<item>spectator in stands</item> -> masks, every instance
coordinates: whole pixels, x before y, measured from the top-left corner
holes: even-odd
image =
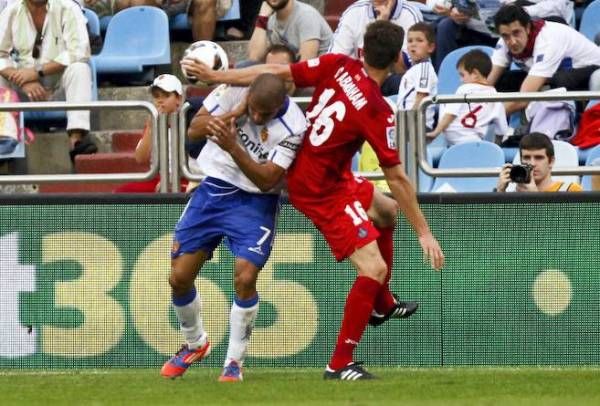
[[[76,1],[81,4],[82,2],[82,7],[88,8],[93,11],[97,14],[99,18],[107,16],[112,16],[115,12],[113,8],[115,4],[115,0],[84,0],[80,1]]]
[[[240,0],[240,20],[225,21],[222,23],[225,31],[225,40],[240,40],[249,39],[259,10],[263,0]]]
[[[184,101],[183,91],[183,87],[179,79],[173,75],[167,74],[162,74],[155,78],[150,88],[153,103],[160,114],[171,114],[179,111]],[[142,137],[137,144],[134,155],[136,162],[142,164],[147,164],[151,163],[153,142],[151,122],[149,118],[145,124]],[[118,187],[115,191],[117,193],[151,193],[158,192],[160,181],[159,175],[149,181],[141,182],[131,182]],[[202,105],[203,98],[196,98],[193,100],[186,100],[191,104],[191,108],[187,112],[188,123]],[[195,160],[205,142],[205,140],[192,146],[186,145],[188,152]],[[181,191],[186,191],[187,182],[182,180]]]
[[[486,103],[454,103],[443,106],[440,110],[440,119],[435,129],[427,134],[428,138],[433,139],[443,132],[450,145],[473,141],[481,141],[487,134],[492,124],[495,135],[506,135],[508,128],[505,111],[502,102],[488,102]],[[487,83],[486,79],[491,69],[491,59],[483,50],[473,49],[462,56],[457,63],[457,68],[463,84],[456,90],[456,95],[465,95],[497,93],[495,89]]]
[[[435,34],[432,26],[423,22],[419,22],[410,27],[407,34],[408,46],[408,52],[413,65],[406,71],[401,80],[397,98],[398,110],[416,110],[424,98],[428,96],[435,96],[437,93],[437,87],[438,79],[430,58],[435,49]],[[434,109],[428,109],[427,114],[426,125],[429,130],[433,129],[434,125],[435,112]]]
[[[192,36],[194,41],[203,40],[212,40],[214,36],[217,20],[224,15],[232,5],[232,0],[114,0],[114,13],[130,7],[147,5],[148,6],[155,6],[163,9],[168,16],[172,16],[183,13],[187,13],[191,21],[192,31]]]
[[[296,62],[296,56],[294,53],[294,51],[285,45],[281,44],[276,44],[278,45],[273,45],[268,48],[264,63],[269,64],[291,64]],[[288,95],[293,96],[296,90],[296,87],[293,81],[285,81],[285,83]]]
[[[54,100],[66,96],[66,102],[90,102],[92,97],[91,91],[92,85],[91,70],[87,62],[90,57],[90,47],[85,18],[78,4],[70,0],[25,0],[12,2],[0,15],[0,86],[13,88],[19,93],[22,100],[39,101]],[[90,111],[67,111],[67,130],[70,140],[70,154],[72,159],[78,154],[96,153],[97,148],[88,135],[90,127]]]
[[[270,45],[281,44],[285,45],[292,49],[296,55],[298,60],[305,60],[314,58],[326,52],[330,45],[332,33],[331,29],[321,14],[311,5],[295,0],[265,0],[262,4],[255,24],[255,28],[248,45],[248,59],[255,61],[262,61],[265,56]]]
[[[516,183],[516,192],[558,192],[562,191],[579,192],[583,190],[580,184],[576,183],[565,183],[561,181],[554,181],[551,176],[551,171],[555,161],[554,148],[551,140],[545,134],[536,132],[525,135],[520,141],[519,150],[522,164],[531,166],[531,170],[529,182]],[[513,182],[511,175],[512,164],[506,164],[501,171],[495,191],[502,192],[506,192],[509,183]]]
[[[334,34],[332,43],[329,49],[329,53],[339,53],[362,59],[363,47],[363,37],[368,24],[377,20],[388,20],[403,28],[405,32],[417,22],[423,21],[422,15],[417,7],[404,0],[359,0],[349,6],[342,15]],[[394,67],[395,74],[390,75],[382,86],[382,93],[386,96],[397,94],[400,83],[401,76],[411,64],[407,51],[407,37],[404,37],[403,54]]]
[[[543,86],[548,85],[553,88],[564,87],[568,90],[600,90],[600,80],[589,79],[593,74],[600,75],[600,48],[569,26],[553,22],[541,20],[533,21],[526,10],[516,5],[506,5],[501,8],[494,18],[495,27],[501,36],[492,57],[493,67],[487,81],[502,91],[510,91],[533,92],[541,90]],[[508,114],[523,109],[527,106],[528,102],[508,102],[504,104]],[[521,67],[522,71],[508,71],[500,84],[501,77],[512,62]]]
[[[445,16],[437,25],[436,43],[437,47],[435,62],[436,70],[440,68],[442,61],[447,54],[454,50],[467,45],[480,45],[495,46],[499,35],[493,31],[493,17],[504,3],[511,3],[515,0],[449,0],[441,3],[446,3],[447,7],[439,5],[433,10],[439,14]],[[521,3],[531,4],[525,7],[530,15],[537,18],[545,18],[565,23],[565,19],[572,13],[572,9],[568,8],[565,0],[534,0],[525,2],[517,0]]]

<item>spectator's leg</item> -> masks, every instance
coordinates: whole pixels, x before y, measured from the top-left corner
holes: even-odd
[[[495,86],[496,90],[500,92],[518,92],[522,83],[527,75],[527,72],[522,70],[506,70],[501,76],[497,82]]]
[[[452,51],[458,48],[457,38],[460,26],[451,19],[447,17],[445,17],[438,22],[436,34],[436,44],[435,63],[436,71],[439,71],[440,66],[445,56]]]
[[[192,34],[194,41],[203,40],[213,40],[217,18],[217,0],[192,0],[190,13],[192,22]]]
[[[92,85],[90,66],[86,63],[78,62],[67,66],[61,78],[61,88],[64,89],[66,102],[90,102],[92,98],[92,93],[91,89]],[[67,131],[69,135],[72,148],[78,144],[90,130],[90,111],[67,111]],[[88,153],[98,150],[90,151],[93,149],[90,145]]]
[[[599,66],[589,66],[585,67],[570,69],[560,69],[550,78],[549,83],[551,88],[555,88],[564,87],[568,90],[572,91],[577,90],[588,90],[590,85],[592,84],[591,78],[592,74],[598,70]]]

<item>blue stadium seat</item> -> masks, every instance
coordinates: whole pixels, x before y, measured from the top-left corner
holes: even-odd
[[[590,41],[594,42],[594,39],[597,34],[600,33],[600,0],[595,0],[587,6],[583,12],[579,29],[579,32],[586,36]]]
[[[600,145],[590,148],[587,157],[585,164],[587,166],[591,166],[593,161],[600,158]],[[589,191],[591,190],[591,175],[583,175],[581,182],[584,190]]]
[[[92,10],[87,8],[83,8],[83,12],[87,20],[88,27],[90,34],[97,35],[97,36],[101,35],[100,22],[98,15]]]
[[[100,28],[103,33],[105,33],[106,32],[111,19],[112,19],[113,16],[112,15],[108,15],[100,18]]]
[[[169,19],[169,26],[171,30],[189,30],[191,27],[189,23],[189,19],[187,13],[181,13],[173,16]],[[224,16],[219,19],[219,21],[228,21],[240,19],[240,7],[239,0],[234,0],[231,7]]]
[[[125,9],[114,15],[108,26],[102,51],[97,55],[93,56],[98,74],[142,74],[151,70],[158,65],[167,65],[171,63],[168,17],[164,11],[156,7],[139,6]]]
[[[504,165],[505,159],[502,149],[496,144],[486,141],[479,141],[452,145],[441,157],[438,167],[440,169],[463,168],[498,168]],[[492,192],[497,183],[497,177],[441,177],[435,179],[432,189],[433,193],[446,191],[467,192]]]
[[[459,86],[462,84],[456,67],[458,60],[466,53],[474,49],[480,49],[491,56],[494,49],[488,46],[479,45],[475,46],[468,46],[457,49],[449,53],[442,61],[438,74],[438,95],[447,95],[454,94]]]

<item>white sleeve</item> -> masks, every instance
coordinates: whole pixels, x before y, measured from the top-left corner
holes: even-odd
[[[268,159],[277,165],[284,169],[288,169],[295,157],[299,149],[303,139],[303,132],[299,134],[294,134],[287,137],[280,142],[269,154]]]
[[[566,41],[555,40],[550,43],[545,41],[541,41],[539,36],[534,47],[533,56],[533,64],[529,70],[528,74],[532,76],[544,77],[548,78],[553,76],[556,72],[566,54]]]
[[[348,12],[347,14],[343,15],[336,30],[333,35],[330,47],[329,48],[328,53],[337,53],[352,56],[354,56],[356,51],[356,44],[354,38],[354,34],[352,26],[353,14],[352,12]]]
[[[492,63],[494,65],[502,67],[508,67],[510,64],[512,59],[509,55],[508,49],[506,45],[502,39],[499,39],[491,57]]]
[[[528,13],[532,18],[543,18],[551,16],[557,16],[565,18],[567,14],[567,3],[563,0],[532,0],[535,4],[528,6],[523,7]]]
[[[507,120],[506,116],[506,112],[503,103],[495,103],[495,117],[494,122],[495,130],[494,134],[497,135],[503,135],[503,136],[507,134],[509,129]]]
[[[430,64],[423,64],[420,70],[419,78],[418,82],[416,86],[416,91],[420,93],[431,94],[436,94],[435,90],[437,79],[435,72]]]
[[[212,115],[221,115],[226,113],[232,111],[235,106],[243,99],[246,88],[236,87],[230,87],[227,85],[220,85],[215,89],[204,99],[203,104],[207,111]]]

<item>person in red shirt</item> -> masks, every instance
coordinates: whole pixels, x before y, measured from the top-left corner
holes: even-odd
[[[358,275],[348,295],[337,343],[324,375],[324,379],[358,380],[374,378],[361,365],[353,360],[353,352],[368,324],[377,325],[391,317],[403,317],[417,308],[399,300],[389,291],[393,253],[393,230],[399,208],[415,231],[424,254],[436,270],[442,269],[444,255],[418,205],[415,191],[404,171],[398,156],[395,131],[395,115],[378,90],[400,54],[404,34],[402,28],[387,21],[376,21],[368,26],[364,38],[364,63],[344,55],[332,54],[290,65],[257,65],[243,69],[216,72],[201,63],[182,61],[186,70],[206,81],[244,85],[260,74],[267,72],[279,75],[285,80],[293,80],[298,87],[315,87],[314,95],[306,114],[310,123],[301,148],[287,175],[290,202],[313,222],[325,238],[338,262],[349,257]],[[366,140],[375,151],[394,199],[376,190],[370,182],[353,176],[351,169],[351,159]],[[215,136],[234,136],[227,123],[214,122]],[[241,165],[243,171],[253,170]]]

